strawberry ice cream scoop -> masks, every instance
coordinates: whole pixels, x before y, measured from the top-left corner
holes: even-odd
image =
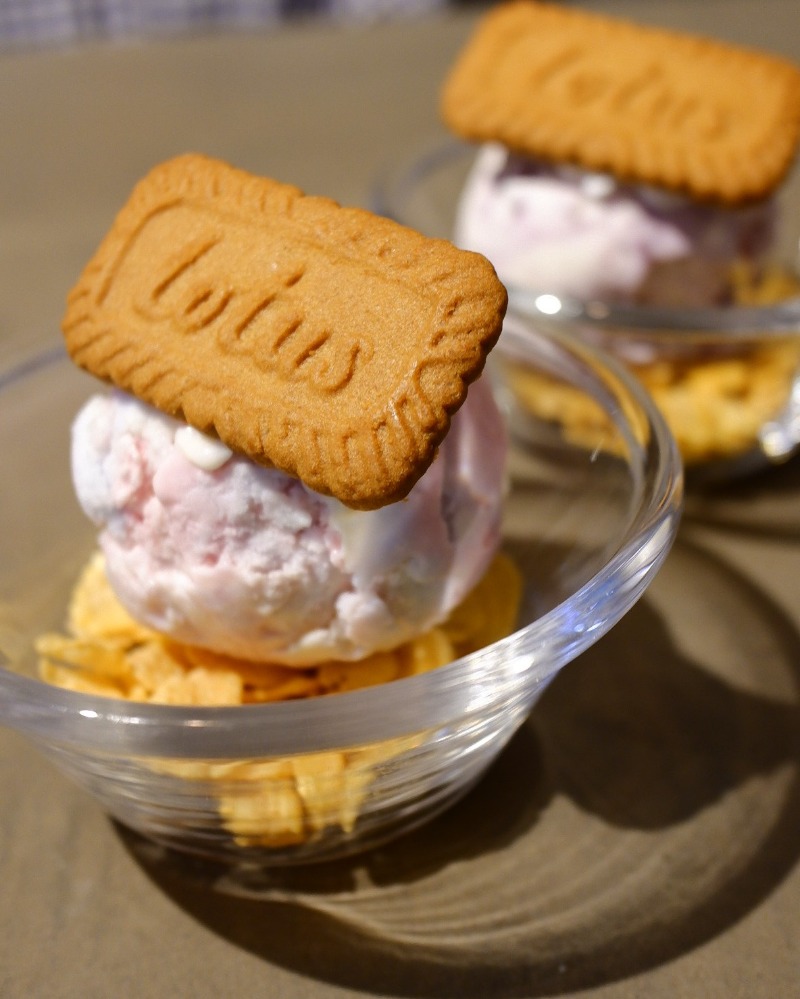
[[[462,193],[456,220],[455,240],[458,245],[482,253],[492,261],[501,280],[510,286],[577,298],[688,306],[724,304],[732,297],[731,266],[735,261],[757,262],[773,244],[775,204],[770,200],[737,209],[701,203],[663,190],[617,181],[611,176],[564,165],[551,165],[512,154],[499,144],[487,144],[481,150]]]
[[[231,453],[222,445],[119,391],[90,398],[73,424],[72,467],[77,497],[86,514],[99,526],[108,577],[120,600],[137,620],[179,640],[238,657],[301,666],[331,659],[357,659],[378,650],[393,647],[441,621],[481,578],[498,544],[506,449],[504,426],[487,383],[474,382],[436,459],[405,500],[371,511],[354,511],[305,487],[299,480]]]

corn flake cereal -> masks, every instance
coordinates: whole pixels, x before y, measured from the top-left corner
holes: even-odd
[[[653,361],[629,364],[658,407],[675,439],[686,466],[741,456],[758,446],[760,433],[765,424],[775,418],[787,401],[800,368],[800,339],[776,338],[767,342],[749,342],[734,351],[699,352],[685,357],[663,357]],[[537,417],[560,426],[566,439],[582,447],[619,454],[622,442],[611,420],[601,407],[579,390],[539,372],[532,372],[508,365],[508,379],[522,405]],[[737,304],[745,306],[765,306],[800,293],[798,278],[777,268],[758,275],[743,263],[734,266],[733,279]]]
[[[429,671],[505,636],[513,630],[521,596],[521,578],[512,560],[498,554],[484,578],[446,622],[398,648],[374,654],[358,662],[330,662],[302,670],[269,663],[253,663],[178,643],[137,623],[119,603],[106,578],[101,554],[93,555],[72,592],[65,634],[43,634],[36,643],[41,677],[49,683],[81,693],[170,705],[219,706],[271,702],[333,694],[354,690]],[[240,846],[275,849],[301,844],[331,828],[349,833],[356,823],[364,797],[374,778],[376,768],[420,744],[424,736],[409,736],[341,752],[313,753],[291,758],[214,763],[194,760],[147,760],[153,770],[182,779],[207,783],[224,826]]]
[[[794,378],[800,368],[800,342],[786,340],[758,346],[733,357],[718,357],[688,361],[665,361],[633,369],[648,390],[673,433],[686,465],[745,454],[757,445],[761,428],[777,414],[788,398]]]

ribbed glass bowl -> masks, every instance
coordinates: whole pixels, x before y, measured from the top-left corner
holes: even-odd
[[[767,305],[743,305],[707,308],[627,306],[600,301],[579,301],[550,293],[547,288],[507,287],[514,308],[532,318],[538,329],[563,333],[600,346],[620,358],[648,389],[676,438],[690,481],[723,478],[756,470],[791,457],[800,447],[800,290],[800,250],[800,166],[783,184],[778,198],[776,243],[770,265],[787,279],[775,283],[787,297]],[[376,183],[372,208],[430,236],[453,239],[458,201],[476,157],[476,148],[454,140],[435,143],[386,170]]]
[[[0,722],[21,732],[117,820],[159,844],[244,869],[331,858],[383,842],[432,817],[458,798],[483,774],[558,671],[607,632],[645,590],[672,545],[681,506],[681,466],[670,434],[636,381],[592,349],[540,335],[512,317],[505,334],[518,354],[513,370],[591,404],[597,418],[579,437],[565,435],[561,423],[532,411],[499,364],[491,374],[513,426],[512,481],[507,501],[504,544],[525,578],[518,630],[507,638],[433,672],[360,691],[281,703],[222,708],[160,706],[79,694],[39,681],[33,644],[39,634],[62,628],[71,586],[95,545],[94,534],[72,496],[68,453],[70,420],[97,383],[74,368],[59,349],[43,354],[0,376],[0,445],[4,459],[0,577]],[[303,835],[287,834],[287,815],[303,809]]]

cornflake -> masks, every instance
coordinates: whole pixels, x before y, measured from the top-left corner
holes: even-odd
[[[69,603],[65,633],[44,633],[35,643],[42,680],[84,694],[115,697],[144,703],[214,707],[264,703],[333,695],[427,672],[504,637],[514,629],[522,589],[521,576],[509,557],[497,554],[485,577],[443,624],[394,649],[373,654],[357,662],[332,661],[305,668],[251,662],[179,643],[136,622],[118,601],[106,577],[102,554],[95,553],[79,578]],[[275,849],[302,844],[330,829],[352,832],[377,768],[424,743],[424,733],[337,752],[311,753],[289,758],[244,760],[221,763],[162,759],[146,761],[158,773],[207,784],[225,828],[240,846]]]

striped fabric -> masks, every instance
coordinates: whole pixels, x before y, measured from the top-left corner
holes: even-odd
[[[143,36],[219,27],[243,28],[268,26],[289,17],[324,16],[333,19],[372,19],[416,15],[445,5],[448,0],[0,0],[0,48],[13,48],[60,44],[92,38],[138,35]]]

